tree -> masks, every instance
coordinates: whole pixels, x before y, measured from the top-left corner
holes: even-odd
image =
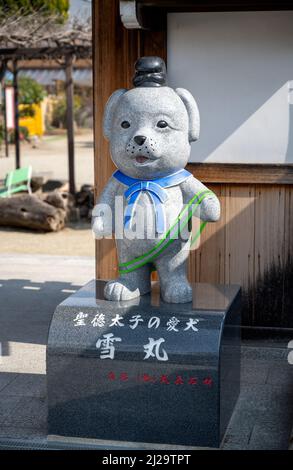
[[[29,77],[19,77],[19,104],[25,105],[20,112],[20,116],[29,116],[33,117],[35,113],[32,104],[40,104],[43,99],[45,98],[46,92],[43,86],[34,80]]]
[[[19,104],[24,105],[22,110],[19,113],[21,117],[29,116],[33,117],[35,113],[34,109],[32,105],[35,104],[40,104],[46,95],[46,92],[43,86],[36,81],[29,77],[19,77],[18,82],[18,89],[19,93],[18,100]],[[12,85],[12,83],[8,81],[7,84]]]
[[[59,127],[66,128],[66,114],[67,104],[66,100],[65,95],[61,95],[58,100],[55,104],[53,109],[52,124],[55,127]],[[74,95],[73,108],[74,106],[74,116],[76,113],[81,105],[81,100],[80,96]]]
[[[29,14],[33,13],[37,11],[41,11],[44,15],[48,14],[60,16],[60,19],[67,19],[70,4],[69,0],[1,0],[0,12],[5,15],[10,14],[15,14],[16,12],[21,10],[23,14]]]
[[[19,103],[26,105],[39,104],[44,98],[46,94],[44,87],[36,81],[29,77],[19,77]]]

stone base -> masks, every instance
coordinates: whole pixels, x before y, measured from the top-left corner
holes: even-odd
[[[160,301],[159,284],[154,284],[151,294],[128,302],[111,302],[103,299],[104,281],[92,281],[59,305],[54,314],[49,333],[47,354],[48,404],[48,433],[54,435],[77,437],[116,441],[146,442],[186,446],[219,447],[225,432],[239,394],[240,374],[240,325],[241,295],[239,286],[193,284],[193,302],[188,304],[168,304]]]

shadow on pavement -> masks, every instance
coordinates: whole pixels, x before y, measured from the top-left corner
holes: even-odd
[[[1,301],[0,314],[0,342],[2,346],[2,355],[9,354],[8,349],[7,342],[11,341],[15,342],[39,344],[46,345],[49,326],[54,311],[57,305],[81,286],[66,282],[32,282],[26,279],[0,280],[0,297]]]

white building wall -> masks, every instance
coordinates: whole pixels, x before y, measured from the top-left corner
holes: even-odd
[[[168,72],[170,86],[187,88],[196,97],[201,117],[201,133],[199,141],[192,145],[191,161],[226,163],[293,163],[293,90],[290,97],[290,86],[293,89],[293,11],[277,12],[179,13],[168,14]]]

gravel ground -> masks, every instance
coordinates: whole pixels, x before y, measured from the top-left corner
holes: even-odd
[[[42,176],[46,179],[55,179],[68,180],[68,159],[67,140],[66,135],[53,135],[51,136],[44,136],[37,146],[37,148],[32,148],[32,145],[26,142],[21,143],[20,155],[21,167],[32,166],[34,176]],[[77,188],[86,183],[93,184],[94,178],[94,161],[93,138],[92,131],[85,130],[75,135],[75,175]],[[14,146],[10,144],[9,153],[9,158],[4,157],[3,152],[3,145],[0,154],[0,180],[4,179],[7,173],[15,168]]]

